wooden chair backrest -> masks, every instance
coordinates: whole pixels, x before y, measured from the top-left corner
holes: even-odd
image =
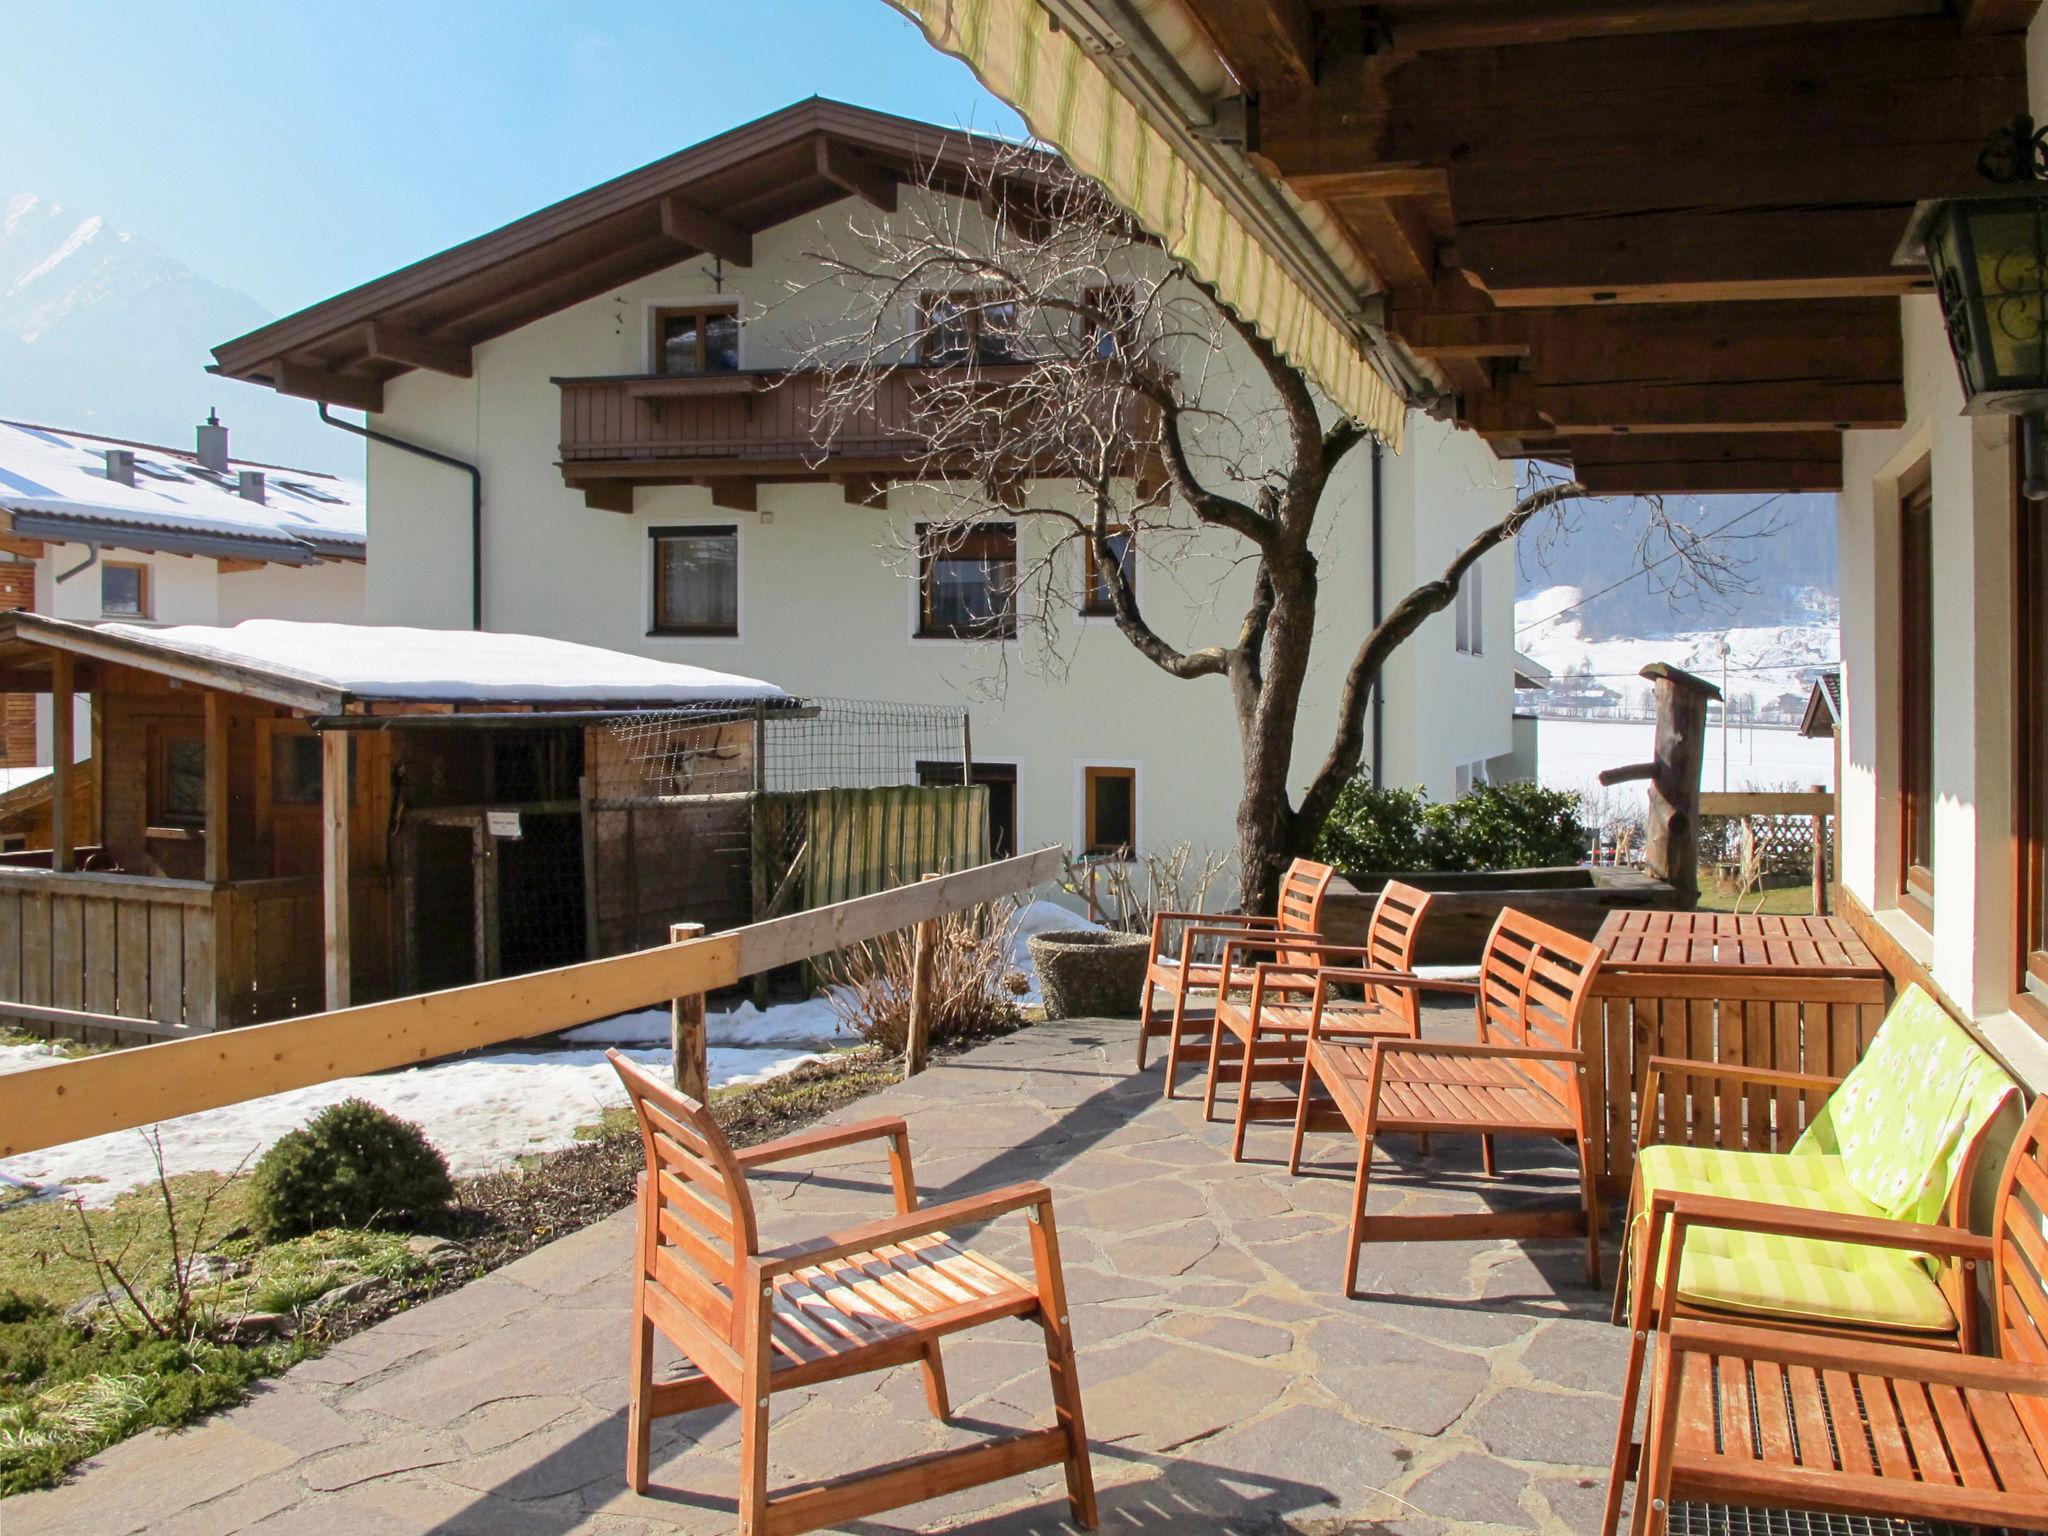
[[[2048,1095],[2041,1096],[2027,1115],[2009,1156],[2000,1185],[1994,1226],[1993,1317],[1997,1351],[2001,1357],[2048,1371],[2048,1237],[2043,1236],[2048,1224]],[[2013,1404],[2038,1454],[2048,1460],[2048,1398],[2016,1396]]]
[[[1283,878],[1275,912],[1282,933],[1316,934],[1320,932],[1323,901],[1336,872],[1331,866],[1303,859],[1295,859]],[[1279,955],[1284,963],[1312,966],[1317,963],[1314,952],[1281,948]]]
[[[1602,959],[1599,946],[1508,907],[1496,921],[1483,955],[1477,1009],[1478,1039],[1485,1044],[1579,1051],[1583,1008]],[[1563,1103],[1572,1105],[1575,1069],[1566,1062],[1522,1061],[1517,1064],[1534,1085]]]
[[[1400,882],[1388,881],[1375,904],[1366,939],[1366,968],[1375,972],[1411,972],[1423,917],[1433,898],[1431,894]],[[1411,1027],[1419,1024],[1419,993],[1413,988],[1367,984],[1367,1001],[1407,1019]]]
[[[699,1320],[722,1341],[740,1336],[736,1306],[746,1259],[760,1250],[756,1214],[744,1176],[726,1139],[704,1105],[655,1078],[615,1050],[607,1054],[624,1083],[637,1118],[646,1157],[647,1198],[641,1214],[653,1213],[651,1228],[639,1234],[643,1282]]]

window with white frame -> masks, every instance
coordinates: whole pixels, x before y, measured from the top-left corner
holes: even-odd
[[[1462,797],[1472,792],[1475,787],[1490,782],[1486,759],[1478,758],[1456,765],[1453,774],[1454,797]]]
[[[1456,649],[1460,654],[1479,655],[1483,653],[1483,617],[1482,568],[1476,564],[1467,570],[1460,584],[1455,599]]]

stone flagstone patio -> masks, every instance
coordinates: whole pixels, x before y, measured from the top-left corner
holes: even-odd
[[[910,1123],[921,1195],[929,1202],[1029,1178],[1054,1188],[1080,1350],[1080,1373],[1106,1532],[1580,1533],[1596,1528],[1626,1335],[1606,1322],[1607,1298],[1582,1284],[1578,1243],[1451,1243],[1369,1247],[1358,1301],[1338,1297],[1351,1152],[1342,1137],[1312,1140],[1313,1170],[1288,1178],[1284,1127],[1254,1125],[1244,1165],[1228,1160],[1228,1124],[1203,1125],[1198,1098],[1161,1101],[1159,1067],[1133,1074],[1134,1023],[1068,1021],[1009,1035],[844,1111],[842,1119],[901,1113]],[[10,1499],[0,1513],[7,1536],[224,1536],[255,1529],[368,1536],[529,1536],[730,1531],[734,1522],[738,1426],[725,1410],[662,1421],[655,1427],[655,1491],[643,1499],[623,1488],[631,1222],[628,1211],[336,1346],[231,1411],[177,1435],[152,1434],[111,1448],[62,1489]],[[1043,1349],[1031,1326],[1005,1324],[947,1342],[956,1427],[930,1420],[912,1367],[778,1396],[770,1445],[775,1483],[827,1476],[968,1439],[974,1428],[1050,1422]],[[756,1176],[766,1243],[817,1234],[891,1209],[880,1148],[854,1147]],[[851,1531],[1057,1532],[1070,1528],[1057,1468],[847,1526]],[[1374,1208],[1449,1209],[1479,1200],[1476,1147],[1439,1142],[1425,1159],[1407,1145],[1379,1158]],[[1563,1154],[1503,1144],[1503,1175],[1562,1200],[1575,1191]],[[1029,1265],[1021,1217],[974,1237],[994,1257]],[[1468,1012],[1433,1014],[1430,1032],[1469,1038]]]

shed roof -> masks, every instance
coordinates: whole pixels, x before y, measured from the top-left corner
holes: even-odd
[[[365,489],[360,482],[316,472],[231,457],[225,475],[206,469],[193,451],[0,419],[0,510],[12,514],[16,531],[24,536],[296,564],[319,558],[364,560],[367,546]],[[107,478],[106,452],[122,448],[135,454],[135,485]],[[265,501],[242,497],[237,474],[245,469],[263,472]]]
[[[1799,734],[1804,737],[1827,737],[1833,735],[1841,720],[1841,674],[1837,671],[1822,674],[1814,683],[1799,728]]]
[[[384,703],[672,708],[790,698],[784,690],[766,681],[549,638],[522,634],[251,619],[231,627],[82,624],[27,612],[0,617],[0,657],[28,646],[67,652],[258,697],[319,714]]]

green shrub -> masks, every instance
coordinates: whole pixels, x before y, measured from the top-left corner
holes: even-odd
[[[324,1109],[305,1126],[279,1139],[259,1160],[252,1175],[252,1214],[261,1235],[272,1240],[326,1228],[413,1224],[444,1209],[454,1193],[445,1161],[419,1128],[359,1099],[351,1099]]]
[[[1588,836],[1577,795],[1532,784],[1480,785],[1458,800],[1433,805],[1421,790],[1374,788],[1362,777],[1346,784],[1317,842],[1317,857],[1347,872],[1402,871],[1422,872],[1528,868],[1577,863],[1585,857]]]

